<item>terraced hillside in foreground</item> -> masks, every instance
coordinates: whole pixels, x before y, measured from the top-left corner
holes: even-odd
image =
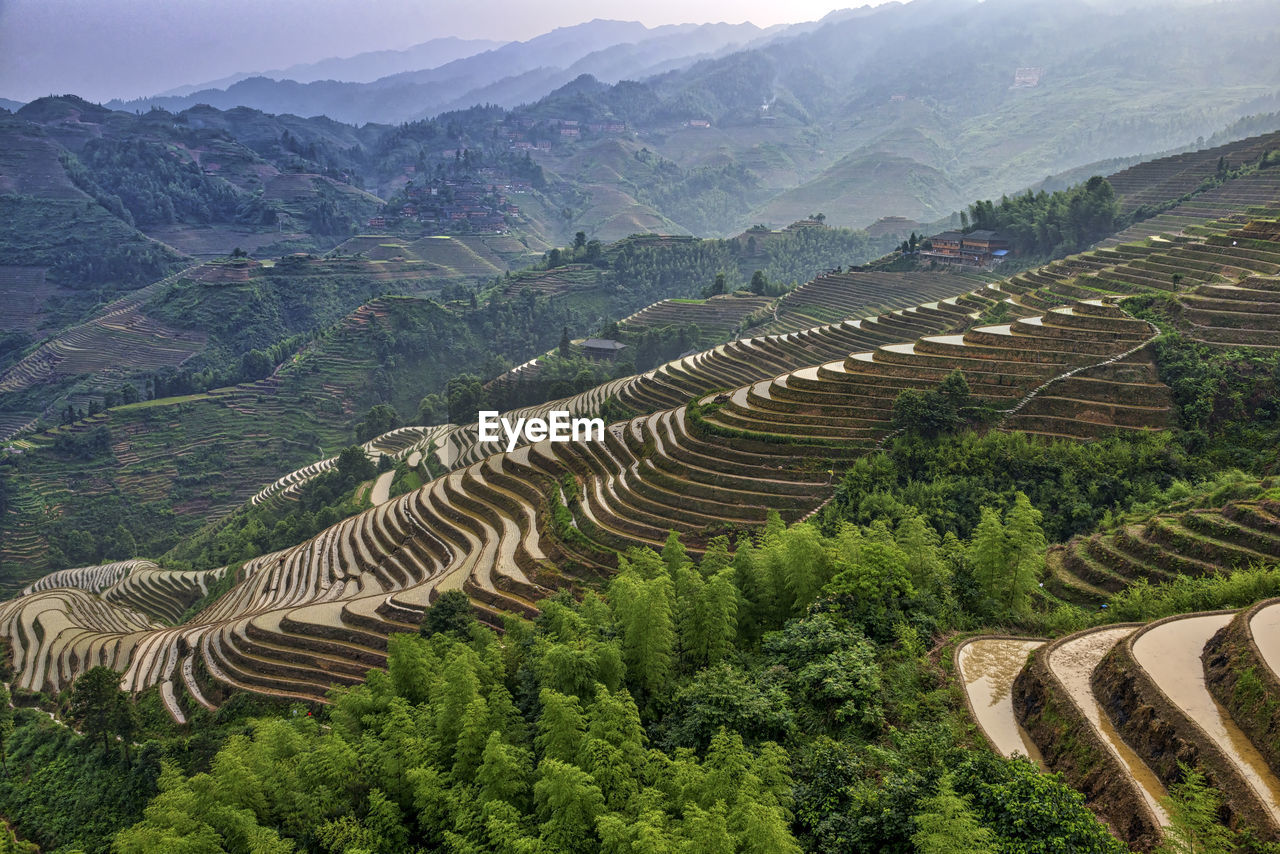
[[[1197,767],[1223,796],[1229,824],[1251,827],[1265,839],[1280,838],[1280,753],[1275,736],[1280,720],[1280,600],[1270,599],[1243,610],[1185,614],[1148,623],[1101,626],[1052,641],[980,637],[959,646],[956,660],[976,722],[995,748],[1006,755],[1020,753],[1065,777],[1122,839],[1138,850],[1152,850],[1171,820],[1163,804],[1169,786],[1181,780],[1180,763]]]
[[[1152,622],[1103,625],[1051,641],[1033,638],[978,637],[958,645],[956,663],[973,717],[994,748],[1005,755],[1024,754],[1048,770],[1061,772],[1115,832],[1137,850],[1151,850],[1171,820],[1162,802],[1172,784],[1180,781],[1179,762],[1198,767],[1224,796],[1231,824],[1250,826],[1272,840],[1280,836],[1280,738],[1280,600],[1272,599],[1243,610],[1185,614]],[[1107,586],[1090,588],[1098,599],[1138,579],[1170,581],[1178,577],[1225,573],[1244,566],[1280,565],[1280,497],[1274,477],[1258,482],[1240,482],[1182,502],[1138,525],[1121,524],[1112,532],[1079,538],[1051,553],[1047,596],[1079,594],[1081,585],[1062,581],[1084,566]]]
[[[1230,502],[1219,508],[1193,508],[1154,515],[1144,521],[1120,524],[1112,530],[1073,538],[1069,543],[1049,550],[1046,590],[1064,600],[1089,605],[1101,604],[1111,595],[1142,579],[1152,583],[1166,582],[1185,575],[1200,576],[1280,559],[1280,502],[1247,498]]]

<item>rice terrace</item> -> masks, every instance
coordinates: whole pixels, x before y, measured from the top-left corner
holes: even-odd
[[[609,7],[584,24],[562,3],[521,15],[505,0],[431,14],[399,0],[352,10],[324,3],[287,33],[274,0],[229,16],[194,2],[181,22],[129,0],[131,26],[50,0],[59,23],[22,0],[1,16],[0,101],[0,852],[618,853],[892,852],[896,854],[1266,854],[1280,849],[1280,64],[1280,13],[1264,0],[1078,3],[923,0],[820,11],[699,3],[679,13]],[[93,32],[104,54],[72,50]]]

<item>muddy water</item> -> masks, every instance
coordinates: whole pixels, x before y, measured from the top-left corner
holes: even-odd
[[[1169,824],[1168,814],[1160,805],[1160,799],[1168,795],[1165,787],[1145,763],[1118,734],[1111,719],[1105,714],[1092,693],[1091,677],[1098,664],[1120,639],[1134,632],[1133,627],[1122,627],[1092,633],[1064,643],[1051,653],[1048,663],[1050,670],[1061,681],[1073,700],[1136,784],[1140,793],[1162,826]]]
[[[1259,610],[1250,621],[1250,628],[1265,664],[1274,674],[1280,674],[1280,604],[1266,606]]]
[[[373,506],[377,506],[389,500],[389,490],[395,471],[391,470],[383,473],[376,478],[370,494],[370,501]]]
[[[1044,641],[1020,639],[975,639],[961,647],[958,657],[960,673],[978,724],[1000,753],[1006,756],[1022,754],[1044,767],[1039,751],[1015,718],[1011,698],[1011,689],[1014,680],[1024,665],[1030,652],[1043,645]]]
[[[1133,644],[1134,657],[1175,705],[1201,726],[1238,769],[1275,821],[1280,822],[1280,785],[1258,752],[1207,690],[1200,654],[1211,636],[1230,621],[1232,613],[1185,618],[1160,625],[1142,633]]]

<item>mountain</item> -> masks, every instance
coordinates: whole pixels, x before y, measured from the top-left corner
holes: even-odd
[[[779,27],[766,31],[749,24],[668,25],[649,29],[636,22],[598,20],[558,29],[524,42],[515,42],[441,64],[384,76],[369,83],[323,80],[306,83],[291,79],[278,80],[267,74],[240,79],[225,87],[123,102],[113,101],[106,106],[132,111],[156,107],[178,111],[201,103],[227,109],[244,105],[270,112],[325,116],[350,123],[399,122],[484,103],[508,107],[534,100],[585,72],[610,82],[664,72],[779,31]]]
[[[0,98],[0,108],[11,112],[15,112],[23,106],[23,102],[15,101],[4,98]]]
[[[402,50],[387,50],[367,52],[348,57],[333,57],[311,63],[297,64],[283,69],[237,73],[214,81],[178,87],[164,92],[159,96],[180,97],[204,90],[225,88],[250,77],[262,77],[306,83],[322,80],[338,80],[352,82],[368,82],[394,74],[415,69],[430,68],[500,47],[504,42],[482,39],[462,39],[455,37],[436,38]]]

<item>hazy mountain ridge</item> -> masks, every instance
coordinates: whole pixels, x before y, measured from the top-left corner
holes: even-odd
[[[511,107],[534,99],[586,72],[611,82],[630,77],[645,77],[765,36],[769,32],[749,24],[668,25],[649,29],[638,23],[598,20],[558,29],[524,42],[513,42],[428,67],[398,72],[367,82],[328,79],[309,82],[273,78],[268,74],[246,76],[223,88],[206,88],[178,95],[109,102],[107,106],[131,111],[159,107],[175,112],[202,103],[224,109],[247,105],[270,112],[290,112],[302,115],[323,115],[353,123],[404,121],[485,102]]]
[[[225,88],[250,77],[263,77],[275,80],[291,80],[302,84],[323,80],[336,80],[348,82],[368,82],[404,71],[426,67],[433,67],[500,47],[507,42],[485,39],[463,39],[450,36],[430,40],[401,50],[383,50],[366,52],[347,57],[332,57],[308,63],[299,63],[283,69],[249,72],[240,72],[215,80],[181,86],[159,93],[157,97],[182,97],[199,91]]]

